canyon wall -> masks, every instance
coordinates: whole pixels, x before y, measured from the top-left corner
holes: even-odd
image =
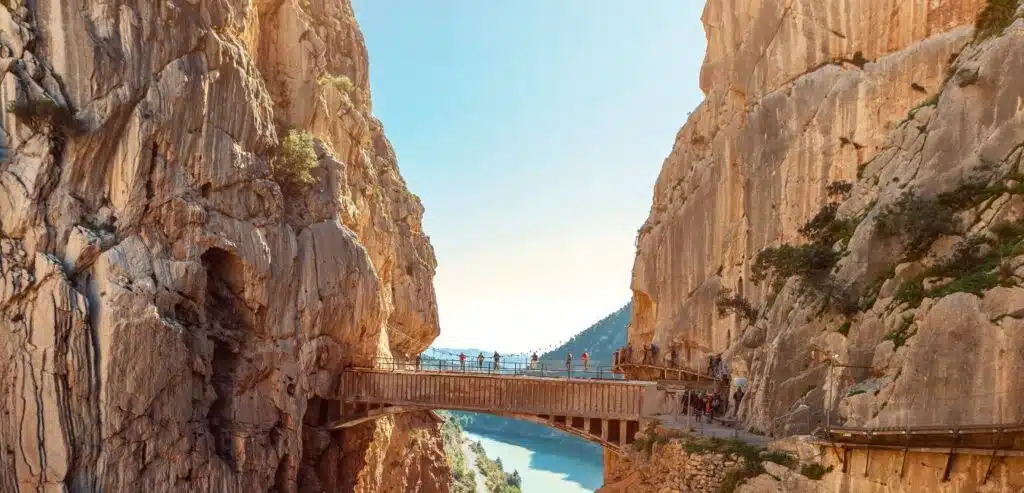
[[[680,131],[657,180],[650,216],[640,231],[632,281],[634,312],[628,333],[631,344],[679,345],[691,367],[706,368],[708,355],[723,353],[733,376],[750,382],[739,415],[742,426],[772,433],[809,432],[821,424],[825,408],[835,409],[833,421],[855,426],[901,426],[1015,422],[1024,418],[1024,337],[1024,186],[1024,104],[1024,8],[1012,0],[785,0],[708,0],[703,17],[709,43],[700,81],[706,98]]]
[[[450,480],[436,421],[424,413],[385,418],[342,432],[326,432],[321,426],[337,415],[338,375],[345,364],[379,356],[419,354],[439,332],[432,280],[437,263],[421,224],[423,208],[401,178],[391,146],[371,112],[366,51],[349,0],[123,0],[111,3],[80,0],[0,1],[0,148],[0,492],[57,491],[277,491],[447,491]]]

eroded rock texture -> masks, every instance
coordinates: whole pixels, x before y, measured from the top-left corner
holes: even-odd
[[[739,415],[745,426],[769,432],[805,432],[823,420],[826,400],[834,405],[836,421],[856,426],[890,426],[1016,422],[1024,418],[1024,338],[1024,277],[1021,232],[999,230],[1024,218],[1021,157],[1024,140],[1024,7],[1005,8],[994,28],[976,32],[975,23],[987,0],[892,1],[888,0],[772,1],[709,0],[703,17],[710,41],[701,79],[707,98],[682,129],[656,183],[651,215],[640,231],[632,284],[635,308],[629,335],[631,343],[681,344],[693,366],[706,367],[708,354],[724,353],[734,376],[748,377],[750,384]],[[836,219],[851,221],[853,236],[828,246],[841,258],[816,284],[794,276],[773,294],[771,278],[754,284],[752,267],[759,252],[774,245],[807,243],[799,229],[831,200],[838,202]],[[929,201],[945,192],[959,223],[915,256],[906,240],[881,233],[875,223],[906,192]],[[974,260],[935,278],[919,278],[945,264],[969,239],[978,240],[987,267]],[[716,298],[723,287],[746,299],[757,313],[753,319],[717,313]],[[853,189],[829,196],[830,183],[849,182]],[[871,368],[836,368],[829,380],[829,356],[840,363]],[[923,285],[923,300],[909,288]]]
[[[366,51],[348,0],[177,0],[161,1],[11,0],[0,3],[0,98],[4,103],[0,141],[5,149],[0,174],[0,491],[239,491],[447,491],[448,476],[436,423],[426,415],[384,419],[341,433],[319,428],[337,414],[337,376],[345,362],[421,352],[439,332],[432,280],[436,259],[421,227],[422,205],[406,188],[380,123],[371,116]],[[280,186],[270,171],[283,137],[291,130],[312,132],[319,166],[312,173],[318,182],[305,188]]]

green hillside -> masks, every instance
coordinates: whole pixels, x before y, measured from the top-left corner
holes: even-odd
[[[595,364],[602,365],[611,365],[613,352],[626,344],[626,328],[631,317],[631,302],[571,338],[568,342],[557,348],[541,355],[540,359],[546,361],[559,361],[565,358],[566,352],[571,352],[576,359],[582,352],[587,351]]]

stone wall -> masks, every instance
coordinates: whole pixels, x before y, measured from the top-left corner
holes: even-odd
[[[376,355],[412,356],[425,348],[439,332],[432,280],[437,262],[421,224],[423,208],[401,178],[391,146],[371,112],[367,54],[349,0],[192,0],[96,2],[81,0],[9,0],[0,7],[0,143],[8,147],[0,167],[0,418],[0,492],[53,491],[447,491],[448,478],[436,423],[423,417],[386,418],[334,435],[318,428],[336,407],[337,377],[346,361],[365,361]],[[271,172],[291,131],[312,133],[316,184],[288,187]]]
[[[597,493],[717,493],[728,471],[742,466],[742,460],[720,454],[687,453],[680,441],[670,441],[663,444],[655,444],[649,452],[633,451],[628,455],[618,458],[611,465],[606,461],[605,484]]]

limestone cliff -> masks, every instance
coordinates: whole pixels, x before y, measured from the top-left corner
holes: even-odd
[[[381,125],[371,114],[366,51],[349,0],[172,0],[166,1],[6,0],[0,4],[0,63],[2,112],[0,183],[0,492],[39,491],[358,491],[446,491],[449,479],[436,422],[424,414],[384,419],[344,432],[327,433],[320,426],[337,414],[337,375],[347,361],[419,353],[438,333],[432,248],[421,228],[422,205],[407,189]],[[294,164],[315,165],[304,177]]]
[[[679,133],[656,183],[650,217],[640,230],[632,283],[634,310],[628,339],[633,343],[681,344],[692,365],[703,367],[709,354],[724,353],[733,375],[749,377],[749,391],[739,413],[744,425],[768,432],[805,432],[822,420],[827,403],[840,414],[834,419],[849,424],[890,426],[1015,422],[1024,418],[1020,396],[1024,388],[1024,269],[1024,190],[1021,186],[1024,133],[1024,10],[1014,0],[789,0],[785,1],[709,0],[703,16],[709,43],[700,83],[707,97]],[[835,368],[830,381],[828,359],[862,368]]]

